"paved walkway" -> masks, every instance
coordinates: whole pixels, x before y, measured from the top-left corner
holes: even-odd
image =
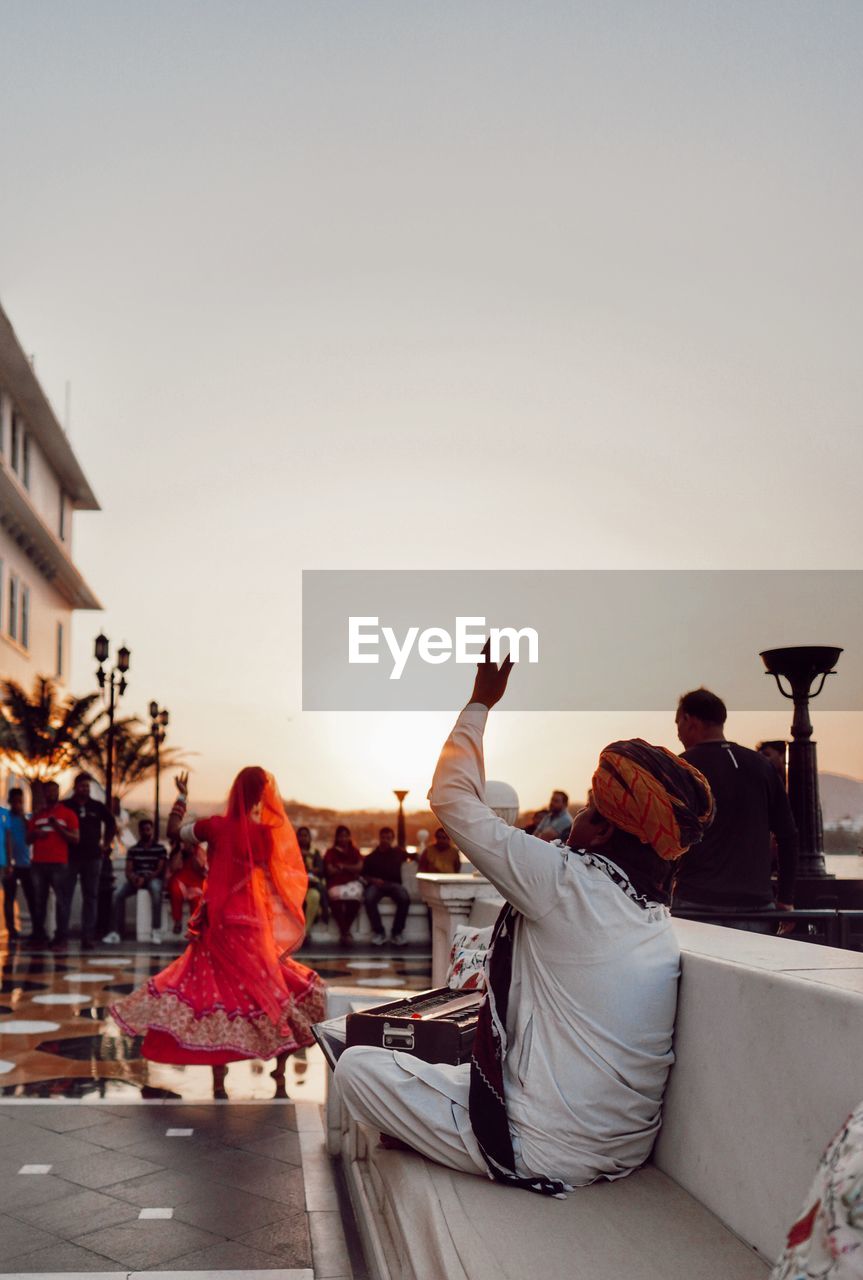
[[[0,1106],[0,1266],[4,1276],[109,1273],[119,1276],[202,1273],[252,1272],[283,1280],[335,1280],[364,1274],[360,1256],[351,1257],[346,1243],[339,1195],[324,1147],[319,1106],[311,1102],[272,1102],[266,1103],[141,1103],[125,1105],[21,1102]]]
[[[286,1086],[275,1086],[266,1063],[232,1063],[227,1081],[230,1102],[212,1102],[212,1073],[205,1067],[171,1068],[142,1059],[139,1040],[123,1035],[107,1015],[107,1004],[165,966],[175,948],[136,944],[82,955],[75,943],[60,952],[36,951],[0,940],[0,1280],[18,1277],[76,1280],[96,1274],[115,1280],[180,1276],[187,1280],[362,1280],[366,1273],[349,1205],[338,1184],[338,1171],[326,1154],[321,1111],[327,1069],[317,1047],[289,1058]],[[430,982],[428,948],[411,948],[395,954],[360,946],[344,954],[322,947],[303,957],[329,981],[367,994],[377,987],[423,989]]]

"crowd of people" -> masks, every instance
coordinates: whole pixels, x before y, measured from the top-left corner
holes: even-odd
[[[2,878],[5,927],[10,940],[20,940],[16,904],[21,899],[25,903],[31,926],[27,942],[34,946],[61,949],[68,944],[70,916],[76,885],[81,885],[81,949],[94,950],[100,938],[107,943],[120,942],[127,899],[145,889],[152,902],[152,941],[160,942],[163,895],[167,887],[174,933],[181,933],[184,905],[192,911],[202,894],[207,872],[206,852],[203,846],[172,840],[170,851],[155,838],[155,824],[148,818],[138,824],[138,840],[126,849],[124,873],[119,886],[115,886],[112,854],[119,837],[117,822],[102,801],[91,795],[92,776],[83,771],[76,776],[71,792],[63,799],[56,781],[44,782],[39,791],[39,802],[29,816],[22,787],[10,788],[7,808],[0,807],[0,874]],[[47,924],[52,897],[54,909],[54,930],[50,937]]]
[[[114,886],[110,857],[118,826],[102,801],[91,795],[92,776],[82,771],[75,778],[71,792],[62,801],[56,782],[44,783],[40,808],[29,817],[21,787],[10,789],[7,809],[0,808],[0,864],[3,880],[5,926],[10,939],[18,938],[15,904],[20,893],[29,913],[32,945],[64,947],[68,940],[70,911],[76,884],[81,884],[81,947],[93,950],[98,938],[115,945],[123,936],[127,900],[146,890],[152,902],[152,941],[161,942],[163,899],[167,893],[174,935],[182,933],[184,910],[191,916],[202,897],[207,875],[207,852],[201,842],[172,839],[169,848],[156,839],[153,820],[140,820],[137,841],[127,848],[120,886]],[[726,706],[716,694],[701,688],[681,697],[675,721],[685,758],[706,776],[717,801],[717,818],[701,845],[675,870],[671,909],[683,913],[711,914],[731,925],[734,917],[769,907],[792,908],[796,861],[796,835],[785,788],[786,742],[766,739],[755,752],[725,739]],[[414,862],[420,872],[457,873],[462,866],[459,851],[446,829],[438,827],[429,843],[412,852],[397,845],[393,828],[381,827],[376,846],[365,856],[355,844],[348,826],[339,825],[325,853],[315,847],[310,827],[298,826],[296,836],[309,881],[303,907],[307,941],[317,921],[337,924],[340,946],[350,946],[359,913],[366,910],[375,946],[388,941],[378,905],[389,899],[395,908],[389,942],[402,947],[410,897],[402,880],[405,863]],[[524,831],[548,843],[567,839],[573,820],[567,791],[554,789],[547,804],[524,825]],[[56,904],[54,937],[47,935],[46,916],[51,893]],[[769,923],[738,922],[741,928],[770,931]]]

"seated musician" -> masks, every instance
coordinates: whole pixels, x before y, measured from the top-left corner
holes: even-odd
[[[488,661],[479,665],[473,694],[442,751],[430,793],[431,808],[456,843],[507,900],[494,931],[488,968],[489,992],[480,1016],[471,1064],[428,1064],[403,1052],[357,1046],[344,1051],[334,1074],[351,1115],[444,1165],[551,1195],[560,1195],[574,1186],[625,1176],[646,1160],[659,1129],[662,1098],[670,1065],[680,954],[667,907],[672,862],[698,841],[712,819],[713,798],[701,773],[669,752],[636,739],[612,744],[600,756],[588,805],[575,817],[567,841],[545,842],[501,821],[484,802],[483,734],[489,709],[502,698],[511,667],[508,659],[499,667]]]

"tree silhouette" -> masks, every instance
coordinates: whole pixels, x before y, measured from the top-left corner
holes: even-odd
[[[156,767],[156,755],[152,735],[136,716],[115,720],[113,752],[113,796],[120,801],[135,787],[155,777]],[[108,726],[104,724],[98,730],[93,726],[84,734],[77,747],[77,763],[89,770],[104,788],[107,781],[106,767]],[[159,771],[183,766],[187,763],[180,749],[162,747],[159,752]]]
[[[102,712],[90,717],[99,695],[95,693],[79,698],[70,695],[62,701],[58,698],[56,685],[48,677],[36,677],[31,696],[16,681],[6,680],[0,686],[0,753],[7,760],[14,772],[28,781],[34,793],[34,801],[43,783],[54,778],[77,760],[82,740],[88,735],[93,722]]]

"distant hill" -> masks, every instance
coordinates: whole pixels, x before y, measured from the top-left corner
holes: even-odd
[[[295,799],[285,799],[285,807],[293,824],[309,826],[315,833],[315,845],[325,850],[332,842],[336,826],[343,824],[350,827],[355,843],[364,848],[375,844],[380,826],[396,826],[396,814],[393,808],[382,810],[341,810],[311,806]],[[841,823],[863,828],[863,780],[828,772],[819,773],[823,821],[825,827],[834,827]],[[423,828],[431,834],[439,825],[429,809],[406,814],[406,834],[408,844],[417,844],[417,832]],[[203,802],[192,804],[195,817],[204,817],[219,811],[221,805]],[[531,816],[530,811],[520,815],[519,824],[523,825]],[[167,806],[163,811],[163,822],[167,817]]]
[[[855,825],[863,825],[863,780],[832,773],[820,773],[819,778],[823,820],[825,827],[834,826],[840,823],[849,821]]]

